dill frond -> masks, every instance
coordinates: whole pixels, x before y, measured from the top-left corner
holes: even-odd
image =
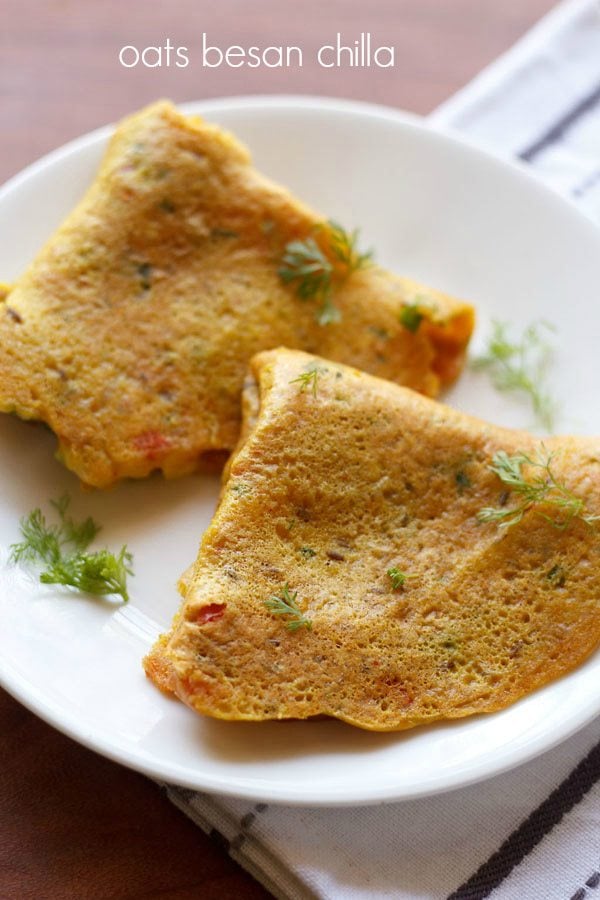
[[[294,284],[297,296],[303,300],[313,300],[319,303],[317,321],[324,326],[339,321],[341,317],[340,311],[335,305],[332,297],[335,286],[343,284],[353,273],[372,264],[372,255],[371,251],[362,253],[357,248],[359,231],[346,232],[338,223],[330,221],[314,227],[311,235],[302,240],[297,239],[288,243],[280,260],[278,275],[285,284]],[[318,242],[315,235],[322,236]]]
[[[317,314],[317,320],[320,325],[324,326],[340,322],[342,317],[340,311],[331,298],[331,294],[329,292],[325,297]]]
[[[331,251],[340,263],[345,266],[347,277],[354,272],[366,268],[372,264],[373,258],[373,251],[360,252],[357,247],[359,238],[359,230],[355,229],[351,232],[346,231],[341,225],[333,220],[327,222],[329,229],[329,240]]]
[[[312,628],[312,621],[305,617],[296,602],[297,592],[290,593],[289,586],[287,581],[278,595],[272,595],[268,600],[264,601],[265,605],[273,615],[286,616],[290,617],[285,626],[289,631],[295,631],[303,627],[309,630]]]
[[[51,563],[59,559],[61,554],[61,546],[60,533],[57,526],[49,526],[40,508],[36,508],[27,516],[20,519],[20,529],[23,541],[11,545],[9,561],[13,563],[28,562],[38,562]]]
[[[333,265],[318,245],[314,237],[310,236],[304,240],[295,240],[288,243],[285,248],[278,271],[279,277],[287,284],[295,282],[297,295],[303,300],[321,297],[331,290],[331,282],[333,271]]]
[[[71,498],[66,493],[58,499],[50,502],[58,514],[59,524],[49,524],[38,507],[20,521],[22,541],[11,546],[10,563],[36,563],[45,566],[40,575],[40,582],[48,584],[60,584],[98,595],[119,594],[126,603],[128,599],[126,584],[127,575],[132,575],[132,557],[124,545],[117,556],[106,549],[90,553],[86,551],[100,530],[100,526],[90,517],[77,524],[68,514]]]
[[[520,340],[511,341],[508,332],[508,323],[494,321],[486,352],[482,355],[473,359],[471,365],[473,369],[487,371],[496,390],[507,392],[519,392],[528,396],[535,415],[542,426],[550,432],[554,429],[557,407],[545,384],[552,348],[544,336],[544,331],[553,332],[554,328],[547,322],[533,323],[526,328]]]
[[[78,552],[73,555],[63,557],[48,567],[40,576],[40,581],[45,584],[58,584],[72,587],[80,591],[95,595],[120,595],[125,603],[129,598],[127,590],[127,576],[133,574],[131,567],[133,558],[124,545],[118,556],[105,549],[94,553]]]
[[[535,458],[519,452],[511,456],[502,450],[494,454],[491,464],[488,468],[520,499],[516,506],[485,507],[479,511],[477,518],[482,522],[498,524],[502,528],[508,528],[519,523],[529,510],[534,510],[558,529],[566,529],[574,518],[578,518],[590,526],[600,519],[600,515],[587,514],[585,501],[571,492],[564,483],[558,481],[552,469],[553,454],[547,453],[543,444],[541,451]],[[538,508],[541,504],[554,507],[558,517],[541,512]]]
[[[407,574],[396,567],[393,567],[387,570],[387,574],[391,581],[393,590],[398,590],[404,585],[407,580],[417,577],[416,575]]]
[[[310,388],[314,398],[317,396],[318,388],[318,380],[321,374],[323,374],[323,370],[316,366],[312,366],[311,368],[301,374],[296,378],[293,379],[288,383],[293,384],[298,383],[300,386],[299,392],[303,393]]]
[[[65,545],[71,545],[77,550],[83,551],[86,550],[101,530],[101,526],[90,517],[78,524],[74,522],[72,518],[67,515],[70,504],[70,496],[65,493],[56,501],[50,501],[51,505],[57,510],[61,521],[60,530],[61,543]]]

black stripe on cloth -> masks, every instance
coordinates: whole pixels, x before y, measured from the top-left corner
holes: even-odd
[[[517,154],[518,158],[525,162],[532,162],[538,154],[560,140],[568,130],[580,118],[591,110],[600,100],[600,84],[595,89],[580,101],[565,114],[537,140]]]
[[[245,841],[256,819],[257,815],[262,813],[269,807],[264,803],[257,803],[254,807],[254,811],[250,811],[243,815],[240,821],[239,831],[231,841],[231,848],[234,850],[239,850]]]
[[[511,834],[500,847],[472,876],[447,898],[447,900],[482,900],[490,895],[512,871],[585,795],[600,778],[600,743],[598,743],[567,777]]]
[[[589,174],[577,185],[573,188],[571,193],[575,198],[580,199],[589,191],[598,185],[600,181],[600,167]]]
[[[580,887],[571,897],[570,900],[585,900],[583,899],[590,896],[585,887],[595,889],[600,885],[600,871],[594,871],[591,876],[589,876],[585,882],[585,886]]]
[[[597,888],[600,884],[600,871],[596,871],[585,881],[586,886],[592,888]]]

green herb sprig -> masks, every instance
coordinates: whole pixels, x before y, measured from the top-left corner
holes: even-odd
[[[329,243],[332,252],[338,261],[342,263],[345,268],[347,277],[356,271],[366,268],[372,264],[373,251],[360,252],[358,248],[359,229],[355,229],[351,232],[347,231],[338,223],[330,219],[327,224]],[[321,231],[323,226],[318,226]]]
[[[312,547],[302,546],[299,551],[302,556],[306,559],[310,559],[316,557],[317,553]]]
[[[533,323],[526,328],[520,339],[513,340],[509,339],[509,328],[506,322],[494,321],[485,353],[473,359],[471,365],[473,369],[487,371],[496,389],[505,392],[520,392],[528,396],[533,410],[540,424],[549,432],[553,431],[557,412],[557,407],[546,386],[546,376],[552,350],[544,332],[549,333],[554,331],[553,326],[545,322]]]
[[[296,631],[303,627],[309,630],[312,629],[312,621],[304,616],[296,601],[297,596],[297,592],[290,593],[288,582],[285,584],[278,595],[272,595],[268,600],[264,601],[265,605],[274,615],[290,617],[285,626],[288,631]]]
[[[63,558],[52,564],[40,574],[40,582],[47,584],[59,584],[73,587],[83,592],[98,595],[120,595],[125,603],[129,599],[127,589],[127,576],[132,574],[131,568],[132,556],[124,546],[117,556],[106,549],[92,553],[80,552]]]
[[[399,314],[399,321],[405,328],[413,334],[417,332],[424,317],[424,314],[417,303],[411,303],[402,307]]]
[[[413,574],[408,574],[402,571],[397,567],[393,567],[387,570],[387,574],[391,581],[393,590],[399,590],[404,585],[407,580],[416,578],[417,576]]]
[[[318,392],[318,381],[320,376],[325,371],[316,366],[313,366],[306,371],[302,373],[296,378],[290,380],[289,384],[294,384],[298,383],[300,385],[299,392],[304,393],[309,387],[314,398],[316,397]]]
[[[47,584],[59,584],[72,587],[78,590],[96,595],[119,595],[126,603],[129,598],[127,590],[127,576],[132,574],[132,556],[124,545],[117,556],[106,549],[90,553],[87,549],[99,532],[101,527],[90,517],[77,524],[69,515],[70,497],[66,494],[51,503],[58,515],[59,523],[49,524],[40,508],[36,508],[27,516],[21,519],[20,529],[23,540],[10,546],[10,562],[42,564],[44,568],[40,575],[40,582]]]
[[[600,519],[600,515],[587,514],[585,501],[574,494],[561,482],[556,477],[552,469],[553,453],[547,453],[543,445],[541,450],[535,458],[519,452],[511,456],[502,450],[495,453],[489,468],[519,499],[518,505],[513,507],[487,507],[480,510],[477,517],[482,522],[498,524],[502,528],[508,528],[520,523],[526,513],[533,509],[555,527],[561,530],[567,528],[574,518],[578,518],[590,526]],[[555,508],[558,518],[542,512],[537,508],[541,503]]]
[[[303,300],[314,300],[319,303],[317,320],[322,326],[341,320],[341,313],[332,300],[333,290],[336,283],[342,284],[355,272],[372,264],[372,251],[360,252],[357,247],[359,234],[358,229],[348,233],[340,224],[330,220],[325,225],[319,224],[313,228],[313,233],[303,240],[297,239],[288,243],[281,258],[277,274],[285,284],[294,284],[297,296]],[[318,242],[315,235],[325,234],[325,241]]]

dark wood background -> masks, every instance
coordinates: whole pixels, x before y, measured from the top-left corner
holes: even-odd
[[[44,153],[86,131],[108,123],[160,96],[180,101],[247,93],[297,93],[341,96],[378,102],[425,114],[456,91],[512,43],[554,4],[550,0],[327,0],[65,0],[0,0],[0,182]],[[0,690],[0,899],[9,900],[52,898],[82,900],[152,897],[213,900],[270,896],[227,857],[226,853],[176,810],[150,781],[99,757],[48,727]],[[199,49],[203,30],[216,46],[290,44],[302,46],[306,62],[301,70],[201,68]],[[331,42],[338,30],[349,44],[364,31],[370,31],[374,42],[396,46],[395,69],[323,69],[310,61],[319,45]],[[168,37],[174,46],[187,46],[191,61],[188,68],[125,69],[117,62],[120,47],[162,45]]]

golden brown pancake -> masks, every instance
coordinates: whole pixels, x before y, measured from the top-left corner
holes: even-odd
[[[598,528],[581,517],[600,513],[600,440],[568,437],[548,439],[545,446],[528,434],[492,426],[381,379],[295,351],[277,350],[255,356],[245,396],[243,434],[226,470],[219,508],[202,541],[198,560],[181,585],[186,597],[170,634],[162,637],[146,661],[147,674],[164,690],[172,691],[199,713],[230,720],[300,719],[324,713],[369,730],[398,730],[434,721],[496,711],[578,666],[600,642],[600,545]],[[480,509],[516,510],[520,499],[488,466],[501,449],[511,456],[523,452],[535,460],[552,453],[551,471],[557,481],[585,504],[564,528],[565,511],[546,500],[525,511],[520,522],[506,528],[477,519]],[[284,595],[285,586],[300,611],[295,617],[277,614],[265,602]],[[396,589],[389,569],[409,576]],[[303,376],[318,368],[317,386]],[[539,470],[522,469],[528,479]]]
[[[315,303],[298,298],[296,283],[284,284],[277,270],[288,242],[310,236],[327,245],[329,226],[312,231],[323,220],[280,187],[266,180],[252,168],[249,154],[232,136],[196,117],[184,117],[170,103],[160,102],[124,120],[117,129],[91,188],[13,288],[0,296],[0,410],[46,422],[58,436],[60,458],[86,483],[103,488],[124,477],[143,477],[156,468],[173,477],[195,470],[203,453],[233,449],[240,429],[240,391],[250,356],[278,345],[302,348],[355,365],[433,396],[459,373],[473,325],[473,308],[409,280],[398,278],[374,266],[357,272],[336,287],[333,299],[342,320],[328,325],[318,324]],[[409,320],[414,332],[398,321],[403,309],[415,306],[421,321]]]

